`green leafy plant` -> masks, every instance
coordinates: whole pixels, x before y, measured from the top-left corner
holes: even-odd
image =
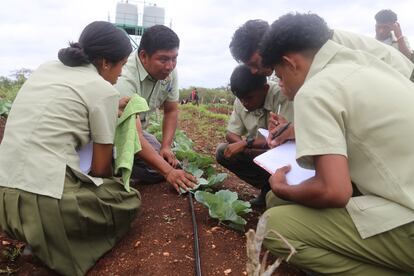
[[[197,189],[210,189],[214,186],[226,180],[227,174],[225,173],[216,174],[215,169],[210,165],[214,164],[214,159],[210,156],[197,153],[192,149],[194,144],[183,131],[177,129],[174,139],[172,150],[175,154],[178,160],[181,161],[183,169],[190,173],[197,178],[197,186],[189,191],[194,193]],[[156,122],[152,122],[150,126],[146,129],[158,138],[158,136],[162,137],[162,128],[160,123]],[[187,191],[181,188],[180,189],[180,193],[186,193]]]
[[[195,194],[195,199],[209,209],[209,215],[214,218],[218,219],[220,223],[240,231],[244,231],[244,227],[247,222],[241,216],[248,213],[252,211],[251,207],[249,202],[243,201],[238,199],[237,193],[226,190],[220,190],[214,194],[209,192],[203,191],[197,191]]]
[[[8,100],[4,99],[0,99],[0,116],[5,117],[7,117],[9,114],[12,104],[12,102]]]

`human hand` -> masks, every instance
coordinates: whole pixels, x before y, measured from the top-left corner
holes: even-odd
[[[179,162],[176,158],[174,154],[171,150],[170,148],[164,147],[165,148],[161,148],[159,153],[172,167],[176,168],[179,163]]]
[[[269,148],[273,148],[278,146],[289,140],[294,140],[295,138],[295,133],[293,124],[287,123],[288,125],[287,129],[283,130],[281,129],[287,126],[285,125],[287,124],[282,124],[277,127],[272,131],[269,131],[269,135],[267,139],[268,144]],[[279,130],[283,132],[276,137],[274,137],[278,132]]]
[[[288,120],[281,115],[271,112],[270,111],[270,116],[268,120],[268,127],[269,133],[273,131],[274,132],[278,131],[274,129],[278,128],[280,125],[288,123]]]
[[[168,183],[170,183],[178,193],[179,191],[180,186],[182,189],[186,190],[194,188],[197,183],[197,179],[192,175],[188,173],[183,170],[177,169],[171,169],[167,174],[165,177]]]
[[[396,22],[391,26],[392,32],[393,30],[396,37],[396,39],[400,39],[402,36],[402,32],[400,24],[397,22]]]
[[[125,108],[127,105],[130,99],[130,97],[123,97],[119,100],[118,111],[118,117],[121,117]]]
[[[287,182],[286,177],[286,173],[287,173],[291,170],[291,166],[290,165],[279,168],[276,171],[269,179],[269,183],[272,191],[277,197],[280,190],[283,186],[285,186],[289,185]]]
[[[243,140],[241,141],[229,144],[226,148],[224,152],[224,156],[226,159],[230,158],[238,153],[242,152],[245,148],[247,146],[247,142]]]

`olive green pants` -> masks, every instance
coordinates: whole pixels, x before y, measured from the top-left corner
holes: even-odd
[[[320,274],[337,275],[365,275],[369,276],[394,275],[411,275],[414,270],[414,222],[399,227],[392,230],[366,239],[362,239],[356,229],[346,209],[341,208],[333,209],[314,209],[280,200],[270,191],[267,196],[267,204],[269,209],[264,214],[269,216],[267,229],[274,229],[288,240],[291,245],[298,251],[289,261],[300,268]],[[286,247],[275,235],[271,234],[264,241],[264,246],[277,256],[287,256],[290,251]]]
[[[16,189],[0,187],[0,228],[12,238],[26,242],[32,247],[33,253],[49,267],[63,275],[85,275],[90,267],[106,252],[112,248],[115,244],[130,229],[130,224],[135,217],[141,202],[139,193],[132,188],[130,193],[125,190],[122,184],[114,179],[104,179],[104,184],[98,186],[88,183],[83,183],[68,173],[65,180],[64,191],[61,200]]]

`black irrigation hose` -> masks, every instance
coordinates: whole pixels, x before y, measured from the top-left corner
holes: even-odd
[[[198,232],[196,219],[194,209],[192,193],[188,191],[188,199],[189,201],[192,218],[193,229],[194,237],[194,246],[195,264],[196,276],[201,276],[201,264],[199,246]]]

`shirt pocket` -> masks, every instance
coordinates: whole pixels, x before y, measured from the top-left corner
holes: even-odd
[[[379,197],[371,195],[363,195],[365,196],[361,196],[353,197],[352,199],[356,206],[362,211],[364,211],[373,208],[386,205],[391,203],[389,200]]]

